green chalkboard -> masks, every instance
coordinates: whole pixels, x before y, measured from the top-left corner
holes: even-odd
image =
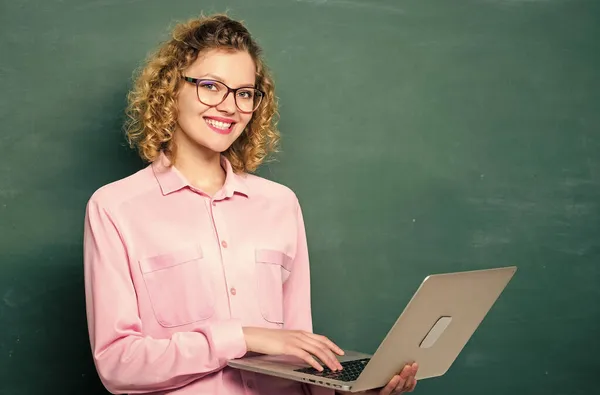
[[[133,71],[176,22],[204,13],[228,11],[231,16],[243,19],[262,44],[275,75],[281,107],[282,151],[277,161],[261,168],[259,174],[294,188],[303,206],[311,254],[315,330],[328,335],[344,347],[372,352],[426,274],[515,264],[520,270],[445,377],[420,382],[418,394],[468,394],[587,395],[595,393],[600,351],[600,190],[600,1],[554,0],[260,0],[256,1],[62,0],[1,1],[0,6],[0,394],[105,394],[94,370],[87,337],[82,276],[82,236],[84,207],[92,192],[104,184],[130,174],[143,165],[125,144],[121,128],[125,98]]]

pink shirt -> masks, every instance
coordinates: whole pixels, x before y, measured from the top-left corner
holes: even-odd
[[[229,162],[223,156],[222,163],[227,173],[224,187],[212,198],[191,186],[163,154],[158,161],[133,175],[103,187],[94,193],[87,206],[84,239],[85,288],[90,339],[95,363],[102,382],[113,393],[137,394],[141,393],[186,395],[315,394],[333,394],[332,390],[308,386],[294,382],[233,369],[226,366],[228,360],[241,357],[247,352],[241,326],[312,330],[310,295],[309,259],[301,210],[295,194],[287,187],[253,175],[234,173]]]

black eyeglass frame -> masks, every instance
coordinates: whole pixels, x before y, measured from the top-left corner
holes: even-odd
[[[234,96],[234,101],[236,106],[239,111],[243,113],[248,114],[255,112],[259,108],[262,103],[262,101],[266,95],[263,91],[257,88],[253,87],[247,87],[231,88],[224,83],[220,81],[213,79],[202,79],[185,76],[181,77],[186,81],[192,83],[196,85],[197,99],[203,104],[211,107],[215,107],[219,105],[225,101],[229,94],[229,93],[233,92]],[[198,91],[200,83],[205,81],[210,82],[217,82],[223,85],[227,90],[226,94],[225,94],[220,102],[216,104],[211,105],[203,102],[200,98],[199,92]],[[236,97],[237,91],[244,89],[253,89],[261,94],[259,103],[255,107],[252,111],[245,111],[240,108],[237,102],[237,95]]]

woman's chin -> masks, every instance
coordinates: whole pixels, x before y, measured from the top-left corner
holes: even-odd
[[[210,141],[206,142],[198,142],[197,144],[206,150],[211,151],[215,153],[222,153],[229,149],[232,143],[231,141]]]

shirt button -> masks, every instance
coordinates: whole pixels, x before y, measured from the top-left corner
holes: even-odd
[[[216,206],[216,202],[213,201],[212,204],[212,206]]]
[[[223,240],[221,243],[221,244],[223,248],[227,248],[228,245],[226,241]]]
[[[232,295],[236,295],[237,292],[235,288],[233,286],[230,290],[230,291]]]
[[[254,387],[254,385],[252,381],[248,381],[247,383],[247,387],[250,389],[253,389]]]

